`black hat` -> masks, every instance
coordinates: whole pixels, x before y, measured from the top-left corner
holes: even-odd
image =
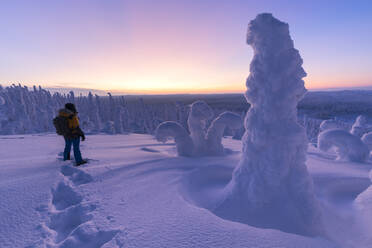
[[[75,105],[72,103],[66,103],[65,106],[65,108],[73,112],[73,113],[77,113],[77,111]]]

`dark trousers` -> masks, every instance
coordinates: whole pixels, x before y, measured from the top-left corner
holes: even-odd
[[[79,145],[80,145],[80,137],[71,139],[65,138],[65,143],[64,156],[64,160],[66,160],[70,159],[70,154],[72,144],[73,146],[74,155],[76,163],[80,163],[82,160],[82,158]]]

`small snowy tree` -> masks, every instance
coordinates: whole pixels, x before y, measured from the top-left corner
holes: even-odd
[[[108,134],[115,134],[115,125],[113,121],[107,121],[105,124],[103,131],[104,132]]]
[[[243,138],[243,148],[241,160],[233,173],[233,178],[225,189],[224,195],[213,211],[218,215],[236,221],[240,221],[260,227],[275,228],[290,232],[308,235],[319,235],[322,231],[321,212],[313,192],[313,185],[305,164],[306,158],[307,141],[305,131],[297,122],[297,104],[306,92],[302,78],[306,76],[298,50],[294,48],[287,24],[276,19],[270,14],[261,14],[249,23],[247,41],[254,51],[254,56],[250,66],[250,74],[246,82],[247,90],[245,96],[247,100],[251,105],[245,120],[246,131]]]
[[[327,130],[320,133],[318,137],[318,148],[323,151],[327,151],[332,148],[336,148],[336,152],[338,156],[337,160],[347,160],[357,162],[364,162],[368,158],[369,152],[368,146],[362,142],[360,138],[344,130],[338,129],[330,129],[332,130]]]

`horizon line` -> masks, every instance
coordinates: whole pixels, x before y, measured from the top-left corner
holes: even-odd
[[[19,86],[17,85],[25,86],[29,88],[34,86],[43,88],[53,92],[57,92],[57,90],[68,91],[72,91],[88,93],[90,92],[95,93],[118,95],[186,95],[191,94],[195,95],[200,94],[200,95],[211,94],[243,94],[247,89],[236,89],[216,88],[195,90],[185,89],[161,89],[139,90],[129,90],[117,89],[107,90],[95,88],[74,87],[55,85],[48,86],[40,84],[33,84],[9,83],[2,85],[0,82],[0,86],[4,86],[6,87],[14,85]],[[321,87],[310,87],[306,89],[309,91],[328,91],[351,90],[372,90],[372,85],[359,85],[357,86]]]

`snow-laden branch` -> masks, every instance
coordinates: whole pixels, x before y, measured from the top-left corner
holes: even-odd
[[[329,119],[330,120],[325,120],[321,122],[320,127],[320,131],[323,131],[331,129],[344,129],[346,130],[345,124],[337,120]]]
[[[188,125],[190,133],[190,136],[193,141],[196,153],[202,155],[206,153],[206,137],[205,139],[206,133],[206,121],[213,117],[213,112],[209,105],[203,101],[197,101],[192,103],[190,113],[188,119]]]
[[[360,138],[364,135],[363,134],[367,133],[370,129],[367,125],[367,120],[365,116],[361,115],[359,115],[356,120],[354,124],[352,126],[350,133]]]
[[[372,132],[367,132],[369,133],[365,133],[362,137],[361,139],[362,141],[362,142],[366,144],[371,151],[372,149]]]
[[[368,158],[369,150],[366,144],[363,143],[360,138],[344,130],[338,129],[330,129],[332,130],[327,130],[320,133],[318,137],[318,148],[323,151],[327,151],[331,149],[331,148],[335,148],[339,160],[347,160],[357,162],[364,162]]]
[[[208,130],[206,135],[207,151],[209,155],[224,155],[224,148],[221,142],[226,127],[229,127],[231,129],[239,129],[243,126],[242,118],[237,114],[227,111],[220,114],[217,118],[213,120]]]
[[[176,144],[177,150],[179,156],[193,156],[194,150],[194,146],[193,142],[185,128],[181,126],[178,122],[171,121],[167,121],[162,123],[156,128],[155,135],[156,139],[160,142],[165,142],[169,139],[174,139]]]

